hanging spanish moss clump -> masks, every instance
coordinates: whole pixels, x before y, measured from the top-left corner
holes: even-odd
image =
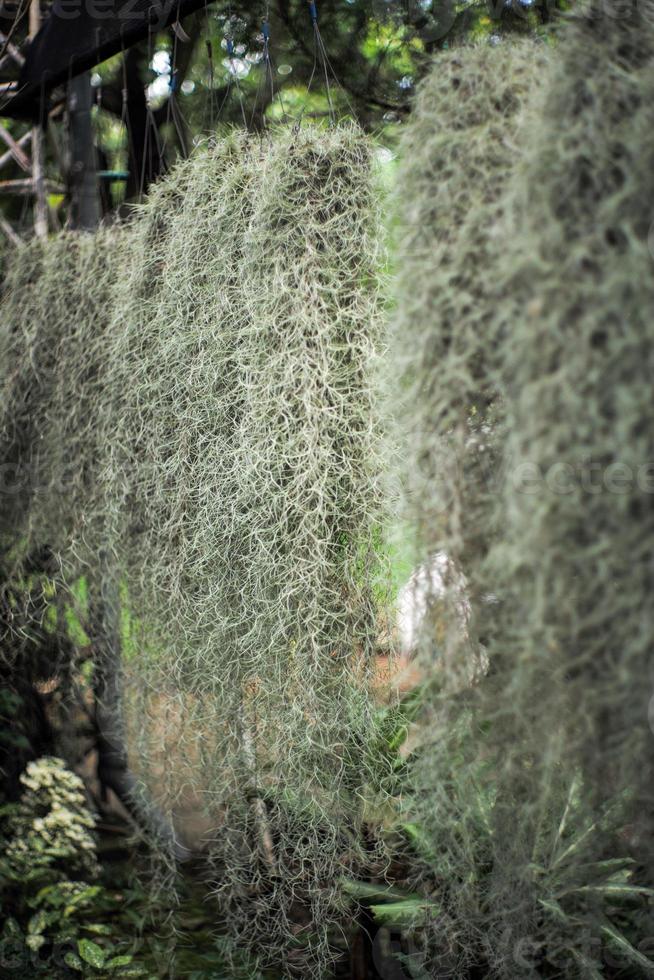
[[[6,277],[6,295],[3,302],[2,359],[2,441],[3,505],[1,513],[3,545],[13,544],[17,517],[29,511],[32,494],[30,485],[39,479],[25,468],[33,465],[36,474],[40,468],[35,451],[38,435],[38,420],[31,421],[39,402],[47,399],[39,397],[42,391],[51,389],[53,372],[48,353],[48,344],[36,342],[35,333],[44,315],[38,287],[43,271],[43,249],[37,241],[15,254]],[[31,358],[25,353],[31,349]]]
[[[440,56],[422,87],[403,142],[403,163],[398,179],[401,216],[396,313],[392,351],[393,373],[401,372],[396,389],[402,420],[400,442],[406,444],[406,491],[409,520],[418,534],[418,560],[429,562],[439,551],[447,554],[453,604],[444,618],[442,602],[435,603],[423,652],[431,663],[434,632],[442,631],[442,650],[452,675],[469,673],[471,656],[460,629],[462,597],[455,585],[463,569],[474,601],[474,616],[477,621],[484,609],[477,600],[490,589],[483,579],[478,559],[492,536],[492,512],[496,475],[496,447],[503,416],[493,371],[496,357],[492,321],[498,296],[496,271],[501,247],[498,238],[501,202],[519,153],[516,134],[521,107],[546,65],[546,48],[531,41],[516,41],[496,49],[488,46],[458,49]]]
[[[450,135],[438,130],[445,108],[425,122],[428,86],[445,87],[443,68],[428,81],[414,125],[405,191],[417,208],[413,187],[422,188],[422,212],[431,213],[437,260],[429,289],[427,249],[406,252],[398,331],[416,339],[407,352],[408,403],[415,416],[410,463],[417,473],[409,504],[424,553],[446,549],[464,573],[478,634],[444,613],[460,643],[481,634],[490,669],[467,690],[448,696],[451,653],[427,688],[423,727],[430,725],[413,762],[413,817],[422,829],[420,889],[438,900],[441,912],[427,924],[427,959],[459,975],[482,962],[491,976],[606,976],[607,963],[639,975],[654,971],[642,945],[649,934],[647,902],[651,887],[652,745],[647,709],[651,692],[651,492],[643,482],[651,471],[652,257],[648,249],[654,147],[651,122],[654,40],[651,5],[614,20],[605,12],[569,24],[537,81],[518,127],[501,120],[502,140],[489,144],[481,159],[495,162],[474,181],[463,165],[451,172],[443,164]],[[452,55],[467,67],[456,74],[463,127],[473,120],[469,138],[474,162],[476,108],[484,98],[489,114],[501,113],[504,84],[518,97],[529,83],[524,68],[517,76],[507,47]],[[474,65],[497,57],[496,83],[486,66],[477,87],[468,80]],[[418,152],[436,131],[443,138],[442,158]],[[439,652],[439,639],[427,636],[422,647]],[[466,250],[466,235],[475,233],[478,243]],[[479,465],[486,445],[492,465]],[[451,602],[455,610],[461,594],[453,586]]]
[[[160,802],[165,809],[195,805],[202,811],[216,869],[216,889],[235,935],[264,958],[307,976],[329,957],[328,939],[338,904],[339,861],[351,850],[361,809],[355,793],[362,777],[360,743],[368,712],[362,682],[376,636],[376,614],[370,589],[371,534],[377,508],[375,431],[372,419],[372,363],[380,331],[373,280],[376,257],[369,151],[355,131],[322,134],[280,134],[270,148],[238,137],[196,157],[152,196],[132,241],[135,274],[125,280],[115,338],[115,389],[126,392],[117,426],[112,471],[129,495],[118,506],[117,540],[126,542],[133,615],[143,624],[151,651],[145,696],[135,706],[135,718],[167,708],[166,740],[184,777],[167,763],[160,731],[144,729],[138,752],[147,770],[160,773]],[[290,944],[292,918],[303,907],[313,934]],[[144,646],[134,669],[142,670]]]
[[[46,493],[23,500],[22,532],[41,539],[60,518],[49,541],[73,578],[83,569],[96,581],[99,568],[122,607],[114,629],[123,644],[124,703],[130,758],[162,814],[170,816],[182,841],[208,849],[229,952],[250,954],[253,965],[271,964],[285,976],[318,977],[338,953],[335,942],[346,910],[338,879],[363,861],[361,789],[367,778],[362,747],[371,712],[366,680],[380,624],[371,584],[379,576],[372,538],[379,516],[377,427],[372,414],[374,363],[382,335],[377,290],[378,240],[370,148],[357,129],[280,132],[266,143],[238,135],[199,151],[157,186],[128,231],[117,232],[111,266],[102,267],[106,238],[62,239],[25,253],[14,267],[7,304],[14,369],[3,380],[5,452],[35,463]],[[73,491],[61,499],[54,488],[62,466],[74,463]]]
[[[520,824],[534,830],[517,836],[516,857],[526,863],[532,856],[544,815],[556,805],[556,789],[567,784],[577,813],[568,811],[567,839],[589,827],[572,860],[563,858],[564,843],[559,844],[557,871],[568,873],[567,888],[586,886],[585,895],[603,896],[608,926],[588,900],[581,902],[588,926],[626,967],[653,972],[616,935],[615,922],[623,923],[633,947],[647,935],[646,914],[638,902],[638,886],[653,886],[654,747],[647,709],[654,689],[651,544],[654,534],[652,483],[654,424],[651,394],[651,369],[654,357],[654,259],[650,248],[650,201],[654,201],[652,103],[654,92],[654,4],[626,6],[616,20],[604,6],[571,23],[550,82],[524,130],[525,157],[509,201],[501,278],[505,299],[498,316],[502,348],[500,375],[508,406],[504,493],[500,504],[506,529],[489,562],[508,598],[500,620],[496,660],[511,696],[496,723],[510,743],[504,758],[503,783],[513,779],[516,795],[504,799],[499,815],[512,805],[521,809]],[[589,972],[600,954],[576,950],[571,961]],[[616,859],[613,876],[602,877],[600,861]],[[561,937],[574,948],[570,916]],[[503,894],[513,889],[510,875]]]
[[[3,502],[0,529],[2,548],[13,548],[17,560],[33,547],[49,546],[68,566],[68,577],[88,566],[88,552],[99,540],[90,527],[97,507],[98,481],[103,450],[102,416],[106,402],[104,377],[114,281],[119,272],[124,231],[103,231],[94,236],[63,234],[46,242],[35,241],[15,252],[10,263],[2,308],[3,318],[1,345],[3,368],[0,409],[0,457],[3,469]]]
[[[393,369],[402,368],[397,394],[400,440],[407,447],[403,463],[407,521],[415,531],[419,558],[429,570],[438,555],[444,584],[427,597],[427,613],[416,653],[427,678],[420,738],[412,770],[413,797],[409,812],[422,829],[423,841],[416,869],[416,883],[431,894],[436,874],[443,889],[438,901],[442,913],[426,924],[426,957],[430,964],[464,977],[468,968],[487,959],[481,940],[492,916],[485,908],[483,869],[491,859],[492,847],[487,826],[493,778],[484,783],[477,685],[469,689],[471,679],[484,673],[488,645],[496,606],[494,582],[488,581],[484,561],[494,539],[504,408],[497,382],[496,307],[501,295],[497,284],[503,199],[521,152],[518,137],[521,112],[536,81],[546,70],[548,50],[528,39],[500,46],[461,48],[440,56],[424,82],[403,141],[403,163],[398,182],[401,231],[396,313],[393,326]]]

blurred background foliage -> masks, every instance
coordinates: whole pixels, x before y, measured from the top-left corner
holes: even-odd
[[[567,0],[322,0],[318,5],[318,24],[327,60],[318,52],[307,0],[280,0],[254,5],[242,2],[215,2],[161,33],[96,67],[91,76],[94,127],[103,210],[105,214],[145,192],[149,183],[205,137],[231,126],[260,130],[271,121],[329,120],[331,103],[336,118],[354,117],[366,131],[374,133],[391,153],[411,108],[414,89],[437,51],[468,41],[496,46],[507,33],[532,33],[544,30],[556,12],[569,5]],[[51,218],[54,227],[67,223],[70,180],[65,101],[51,111],[46,160]],[[1,29],[18,47],[28,31],[26,5],[10,5],[0,3]],[[19,229],[31,227],[30,197],[2,195],[0,209]],[[0,83],[16,77],[17,66],[7,57],[0,62]],[[267,17],[270,30],[270,70],[264,59],[262,25]],[[9,120],[6,126],[17,141],[27,132],[28,124]],[[1,178],[8,180],[24,176],[17,163],[6,165]],[[47,19],[48,3],[41,7]]]

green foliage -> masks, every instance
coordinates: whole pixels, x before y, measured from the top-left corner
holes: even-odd
[[[21,710],[23,706],[23,698],[16,692],[3,686],[0,690],[0,745],[3,751],[9,753],[13,751],[29,749],[30,745],[24,729],[24,725],[21,716]]]
[[[81,781],[58,760],[46,756],[29,765],[22,780],[26,790],[19,804],[7,804],[1,809],[3,858],[0,863],[0,897],[5,914],[0,927],[4,966],[53,980],[63,980],[73,973],[100,980],[122,977],[173,977],[252,978],[256,975],[241,965],[233,972],[227,972],[225,955],[215,940],[215,914],[206,904],[206,894],[197,895],[184,883],[179,895],[154,899],[134,878],[132,864],[137,852],[132,853],[129,867],[111,861],[101,864],[95,838],[91,833],[92,817],[85,803]],[[175,936],[170,929],[171,907],[177,907]]]
[[[6,804],[2,809],[3,856],[0,865],[3,905],[11,908],[13,914],[3,920],[3,941],[13,947],[22,965],[29,963],[36,976],[63,977],[68,975],[64,967],[68,966],[90,977],[144,976],[146,971],[131,969],[132,956],[124,953],[112,940],[115,930],[109,925],[93,920],[113,905],[101,883],[89,884],[85,879],[97,879],[100,871],[93,828],[95,822],[88,808],[81,780],[65,766],[62,760],[52,757],[43,757],[30,763],[20,780],[25,790],[18,804]],[[88,936],[102,937],[100,945]]]
[[[28,764],[26,772],[20,778],[25,789],[19,803],[14,807],[9,804],[8,831],[11,838],[3,860],[8,878],[19,881],[36,881],[56,877],[58,871],[70,874],[96,875],[98,870],[93,836],[90,832],[95,824],[88,810],[82,782],[59,758],[44,757]]]
[[[13,893],[12,909],[16,915],[4,919],[2,934],[6,950],[9,945],[23,964],[33,971],[31,975],[62,979],[70,976],[70,969],[89,977],[106,980],[116,977],[153,977],[141,948],[136,954],[124,951],[134,944],[119,917],[121,913],[120,906],[102,886],[75,881],[60,880],[31,894],[27,882],[22,882],[23,890]]]
[[[366,861],[359,839],[367,758],[361,750],[372,711],[366,685],[379,627],[374,593],[381,575],[375,537],[380,515],[379,454],[372,385],[381,332],[376,274],[378,242],[370,144],[357,129],[279,131],[271,141],[235,136],[199,151],[158,186],[130,226],[85,237],[64,236],[25,248],[13,264],[4,317],[2,457],[26,468],[40,492],[20,495],[4,536],[24,546],[47,539],[60,558],[63,578],[72,592],[82,577],[97,590],[99,551],[104,550],[123,605],[122,622],[140,656],[126,658],[125,711],[138,770],[164,812],[172,816],[183,797],[204,820],[215,868],[215,892],[235,949],[246,947],[260,964],[318,976],[333,957],[332,936],[345,911],[337,881],[347,864]],[[299,907],[312,923],[297,939],[288,921]]]
[[[402,424],[398,439],[405,446],[403,479],[411,505],[409,526],[418,534],[422,559],[442,548],[471,574],[466,552],[481,547],[480,537],[487,536],[492,493],[494,410],[497,393],[492,380],[493,344],[489,331],[498,287],[491,271],[498,255],[496,238],[504,191],[509,183],[517,155],[516,135],[520,113],[548,59],[545,47],[526,40],[495,48],[485,46],[466,48],[440,55],[419,93],[412,124],[407,128],[402,146],[402,163],[397,182],[401,224],[397,232],[399,254],[395,325],[391,361],[394,373],[393,399]],[[474,592],[483,585],[472,581]]]
[[[13,265],[4,306],[1,460],[27,467],[39,490],[20,495],[1,526],[5,541],[25,549],[49,535],[70,587],[97,580],[97,554],[103,548],[122,603],[122,637],[137,654],[126,658],[125,708],[141,775],[166,814],[201,813],[214,869],[212,885],[227,932],[214,957],[247,975],[273,965],[285,976],[323,976],[336,954],[333,938],[355,900],[382,926],[415,935],[431,974],[577,978],[610,976],[616,958],[626,975],[654,970],[643,949],[652,894],[652,769],[644,678],[649,677],[652,510],[637,473],[652,460],[650,222],[642,202],[652,199],[652,13],[650,3],[616,22],[603,15],[573,25],[554,56],[546,44],[481,45],[440,55],[419,97],[398,180],[405,199],[392,379],[400,420],[408,524],[423,558],[445,550],[455,573],[446,601],[435,602],[419,652],[427,680],[413,697],[384,711],[374,711],[366,682],[383,621],[385,536],[380,534],[379,429],[373,382],[380,340],[375,212],[369,145],[356,130],[281,132],[267,143],[236,136],[201,150],[158,186],[132,225],[82,240],[65,236],[24,249]],[[68,964],[79,971],[123,969],[99,922],[84,921]],[[32,948],[75,902],[55,891],[34,914]],[[589,489],[583,467],[593,474],[624,463],[634,479],[616,493]],[[543,479],[562,463],[581,485],[559,492]],[[455,577],[463,570],[472,616],[463,630]],[[515,482],[525,460],[542,478],[534,493]],[[391,852],[395,864],[366,883],[365,870]],[[491,668],[470,684],[470,658]],[[109,242],[117,264],[102,264]]]
[[[424,922],[427,915],[437,914],[438,910],[433,903],[416,894],[410,894],[389,886],[372,884],[364,882],[345,880],[342,885],[345,892],[370,909],[378,924],[405,929],[415,929]]]
[[[648,215],[641,202],[653,199],[654,144],[644,117],[652,100],[653,11],[648,3],[615,19],[604,9],[570,24],[553,50],[527,44],[456,52],[438,60],[421,94],[405,145],[402,260],[396,334],[403,369],[401,393],[409,511],[425,555],[444,549],[465,573],[472,607],[472,633],[465,637],[454,617],[439,682],[426,687],[423,740],[410,761],[405,809],[421,843],[412,883],[421,895],[435,893],[442,910],[420,934],[432,965],[446,960],[459,977],[483,963],[489,976],[596,977],[613,976],[613,968],[644,976],[654,969],[645,953],[654,870],[651,844],[652,776],[651,730],[646,719],[650,670],[651,500],[640,476],[652,458],[650,381],[653,287]],[[470,642],[483,642],[490,664],[489,675],[451,697]],[[429,666],[435,646],[433,628],[423,639],[422,657]]]

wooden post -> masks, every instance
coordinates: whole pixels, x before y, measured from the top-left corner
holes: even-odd
[[[23,194],[32,195],[34,191],[34,183],[31,177],[0,180],[0,193]],[[45,193],[62,194],[65,192],[65,188],[61,185],[56,184],[51,181],[44,181],[43,186]]]
[[[20,68],[25,64],[25,59],[17,47],[13,44],[11,42],[3,32],[0,32],[0,44],[5,52],[6,52],[0,60],[0,67],[8,60],[13,60]]]
[[[0,138],[9,148],[9,154],[26,173],[31,173],[31,169],[30,160],[22,149],[18,141],[15,140],[4,126],[0,124]]]
[[[14,150],[13,148],[0,155],[0,170],[11,161],[16,159]],[[15,144],[21,151],[32,140],[32,133],[29,131],[17,140]],[[29,165],[29,157],[28,159],[28,170],[31,174],[31,165]]]
[[[71,163],[70,170],[71,208],[71,225],[74,229],[88,231],[96,229],[100,221],[100,204],[98,191],[96,158],[91,115],[92,101],[92,91],[90,74],[86,72],[71,79],[68,90],[68,114],[70,133]]]
[[[14,230],[9,222],[0,213],[0,229],[9,240],[15,247],[20,247],[23,243],[20,237]]]
[[[42,238],[48,237],[48,210],[45,183],[44,164],[44,134],[41,118],[32,128],[32,174],[34,194],[34,227],[36,236]],[[40,0],[31,0],[29,11],[29,39],[34,38],[39,30],[41,22]],[[40,115],[44,115],[42,106]]]

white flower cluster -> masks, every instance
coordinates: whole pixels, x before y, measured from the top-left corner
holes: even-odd
[[[73,873],[96,874],[98,870],[95,841],[92,835],[94,820],[87,804],[82,780],[67,768],[63,760],[55,757],[43,757],[28,764],[26,771],[20,778],[25,788],[16,816],[12,820],[12,839],[5,854],[15,875],[40,873],[65,861],[67,875]]]

